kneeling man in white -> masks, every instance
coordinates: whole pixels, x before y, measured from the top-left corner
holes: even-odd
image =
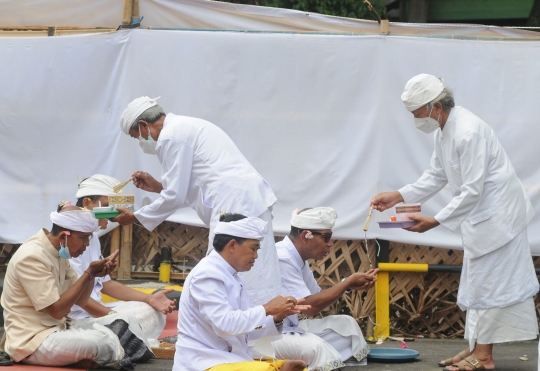
[[[282,360],[267,362],[255,361],[254,357],[260,358],[260,354],[254,354],[249,342],[263,337],[279,335],[282,329],[283,319],[302,310],[307,310],[309,306],[297,305],[297,300],[279,296],[262,305],[251,308],[250,301],[244,282],[238,273],[248,271],[254,266],[263,237],[267,234],[267,222],[255,217],[248,217],[238,214],[225,214],[220,217],[220,221],[215,228],[214,249],[209,255],[200,261],[187,277],[180,301],[178,324],[178,336],[173,371],[302,371],[306,364],[301,361],[288,361]]]
[[[314,316],[333,303],[347,290],[369,290],[375,282],[378,269],[373,269],[365,273],[355,273],[333,287],[323,290],[319,287],[309,266],[308,259],[322,260],[328,255],[333,244],[331,237],[337,214],[334,209],[327,207],[318,207],[300,211],[296,210],[292,214],[290,235],[276,245],[280,264],[282,287],[282,294],[305,299],[304,304],[312,306],[304,313],[309,316]],[[369,348],[355,319],[347,315],[334,315],[319,319],[299,319],[297,314],[285,318],[282,340],[272,342],[277,358],[300,359],[306,362],[309,370],[331,370],[341,367],[364,364]]]

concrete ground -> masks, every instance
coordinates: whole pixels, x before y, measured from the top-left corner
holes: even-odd
[[[415,339],[415,341],[407,343],[410,349],[418,350],[421,356],[415,361],[403,363],[378,363],[370,361],[367,366],[357,367],[348,367],[341,370],[345,371],[365,371],[369,370],[378,371],[389,371],[444,370],[437,366],[437,362],[445,358],[455,355],[467,347],[467,342],[463,340],[445,340]],[[538,341],[526,341],[496,345],[494,348],[494,358],[497,370],[513,370],[538,371]],[[171,371],[174,360],[158,360],[154,359],[147,363],[137,365],[135,371]],[[399,342],[388,341],[381,345],[369,345],[373,348],[384,347],[399,348]],[[528,355],[529,361],[522,361],[518,358],[525,355]]]
[[[341,370],[345,371],[405,371],[444,370],[437,366],[437,362],[456,354],[468,346],[466,341],[462,339],[449,340],[415,339],[415,341],[407,342],[409,348],[419,351],[420,355],[417,360],[403,363],[374,362],[370,360],[367,366],[357,367],[348,367]],[[497,370],[509,370],[538,371],[538,340],[521,342],[509,343],[494,346],[494,358]],[[137,365],[135,371],[172,371],[173,360],[154,359],[146,363]],[[129,280],[121,283],[134,287],[160,288],[162,284],[145,280]],[[369,345],[373,349],[381,347],[399,348],[399,342],[389,340],[381,345]],[[523,361],[518,358],[528,355],[528,361]],[[0,325],[0,336],[3,335],[3,327]],[[0,276],[0,290],[3,283]],[[103,367],[96,370],[108,370]]]

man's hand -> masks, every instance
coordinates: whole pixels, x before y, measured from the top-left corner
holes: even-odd
[[[370,202],[371,206],[375,209],[379,211],[383,211],[392,207],[398,203],[404,202],[402,195],[397,191],[392,192],[386,192],[380,193],[373,197]]]
[[[296,306],[298,302],[294,297],[290,296],[285,297],[281,296],[277,296],[264,305],[263,306],[266,312],[266,315],[275,315],[284,311],[288,309],[292,309]]]
[[[422,233],[433,228],[438,226],[440,224],[435,218],[431,217],[424,216],[416,214],[412,214],[408,216],[410,220],[418,221],[417,222],[417,224],[413,226],[408,228],[403,228],[405,229],[412,232],[417,232]]]
[[[103,277],[109,274],[117,267],[117,262],[116,258],[118,257],[119,249],[112,254],[105,258],[101,260],[91,262],[87,270],[91,276],[96,277]]]
[[[163,189],[162,183],[158,181],[146,172],[141,171],[137,171],[132,174],[133,182],[136,187],[144,190],[149,192],[160,193]]]
[[[368,272],[364,273],[357,272],[350,276],[349,276],[347,280],[348,284],[348,288],[354,290],[369,290],[373,286],[376,281],[376,275],[379,271],[379,269],[370,269]]]
[[[138,221],[133,212],[130,210],[126,208],[120,207],[115,208],[121,213],[110,221],[115,222],[116,222],[120,224],[121,225],[129,225],[135,223],[139,222]]]
[[[305,311],[311,308],[311,306],[309,305],[300,305],[306,300],[303,298],[301,298],[297,300],[297,305],[291,308],[289,308],[273,316],[274,322],[279,322],[283,320],[285,318],[291,315],[297,314]]]
[[[170,293],[174,291],[173,289],[169,289],[165,290],[159,291],[150,296],[148,303],[151,307],[160,312],[166,314],[173,312],[176,308],[176,300],[171,300],[166,297],[166,294]]]

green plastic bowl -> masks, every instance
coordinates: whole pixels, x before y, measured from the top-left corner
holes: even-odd
[[[91,210],[91,211],[94,215],[96,219],[110,219],[114,218],[120,214],[121,213],[117,210],[96,210],[98,211]]]

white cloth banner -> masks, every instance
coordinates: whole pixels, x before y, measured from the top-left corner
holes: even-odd
[[[274,209],[274,228],[279,235],[287,232],[292,209],[319,206],[331,206],[339,213],[334,236],[341,239],[363,238],[362,226],[368,213],[370,197],[379,192],[396,189],[417,179],[428,166],[433,148],[433,138],[415,130],[411,115],[399,99],[407,79],[422,72],[444,77],[446,85],[454,89],[457,104],[467,108],[490,124],[505,148],[538,213],[528,228],[534,254],[540,254],[540,171],[536,157],[538,145],[536,103],[539,93],[540,42],[491,42],[407,37],[314,35],[196,31],[166,31],[133,30],[114,33],[44,38],[0,38],[0,82],[0,128],[2,136],[0,175],[0,242],[21,243],[42,227],[50,227],[48,216],[62,198],[74,199],[78,180],[99,172],[123,180],[139,169],[161,176],[156,157],[143,154],[136,141],[120,132],[118,120],[127,102],[142,95],[161,96],[159,103],[167,112],[203,118],[223,128],[273,188],[279,200]],[[460,249],[460,235],[439,227],[422,235],[397,229],[379,229],[376,220],[387,220],[392,212],[375,213],[367,237]],[[422,206],[422,213],[433,217],[451,198],[447,189]],[[171,216],[172,221],[201,225],[200,220],[188,209]],[[123,193],[136,195],[136,208],[151,201],[152,196],[127,185]]]

